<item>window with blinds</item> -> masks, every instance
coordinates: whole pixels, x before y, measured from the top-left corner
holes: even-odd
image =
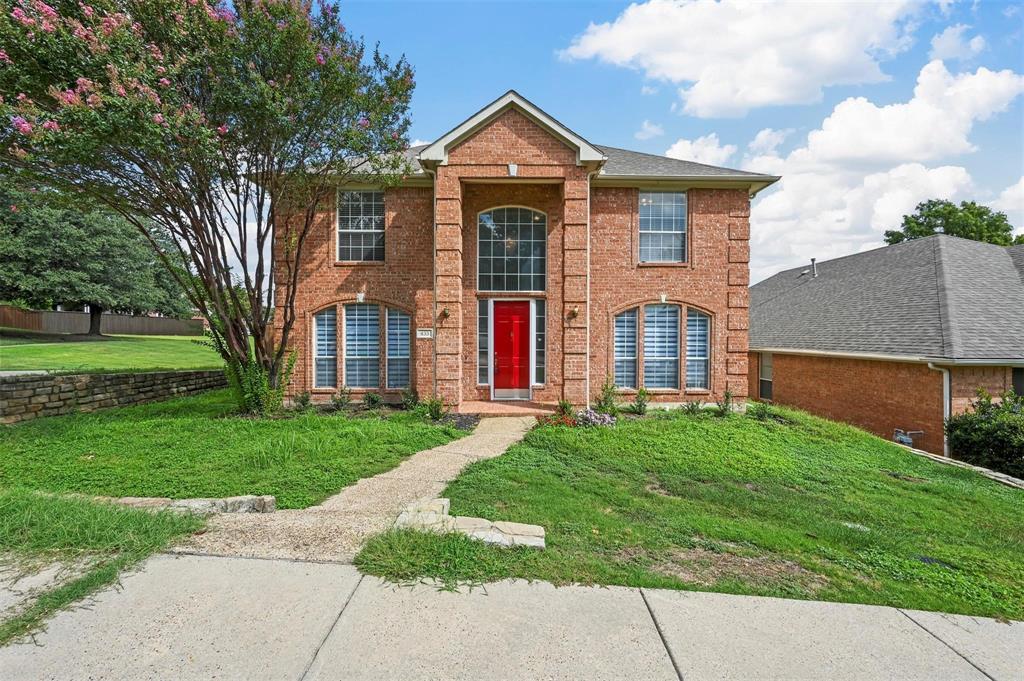
[[[639,261],[647,263],[681,263],[686,261],[687,198],[685,192],[641,192],[639,199]]]
[[[386,342],[387,346],[386,379],[387,389],[407,389],[410,385],[410,359],[411,355],[410,340],[410,332],[411,322],[410,315],[403,311],[387,308],[387,331]]]
[[[314,388],[334,388],[337,384],[337,356],[336,311],[333,307],[314,315]]]
[[[676,305],[645,305],[644,318],[644,387],[654,389],[679,389],[679,309]]]
[[[686,387],[690,389],[709,389],[709,369],[710,317],[702,312],[689,308],[687,315]]]
[[[357,388],[378,388],[380,383],[380,313],[379,306],[374,304],[354,304],[345,306],[345,386]]]
[[[625,388],[637,388],[637,309],[633,308],[616,315],[614,321],[614,379],[616,387]]]

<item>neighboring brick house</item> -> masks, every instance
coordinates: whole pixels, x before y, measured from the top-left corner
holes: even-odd
[[[1024,395],[1024,246],[1003,247],[944,235],[935,235],[782,272],[751,287],[750,396],[770,400],[857,425],[885,438],[893,438],[896,429],[913,433],[913,445],[935,453],[945,453],[944,418],[967,409],[979,387],[996,396],[1010,389]]]
[[[609,374],[628,392],[645,385],[655,401],[712,400],[729,390],[742,399],[747,389],[749,198],[778,178],[591,144],[511,90],[429,145],[408,150],[412,171],[396,189],[359,185],[340,186],[336,204],[325,205],[308,243],[296,299],[297,324],[291,340],[299,355],[288,394],[308,391],[319,401],[345,385],[355,394],[377,391],[394,400],[408,387],[423,397],[435,395],[467,412],[497,400],[526,400],[549,404],[563,398],[581,406],[594,397]]]

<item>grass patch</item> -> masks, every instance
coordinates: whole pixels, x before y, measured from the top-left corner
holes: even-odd
[[[18,333],[2,332],[0,336],[0,370],[111,371],[173,369],[196,369],[219,368],[224,363],[212,349],[194,342],[202,337],[158,336],[105,336],[97,340],[78,336],[66,338]]]
[[[459,581],[482,582],[511,577],[548,580],[559,585],[572,582],[702,590],[876,604],[1024,620],[1024,494],[966,470],[934,463],[859,430],[794,411],[773,409],[773,418],[762,421],[738,415],[726,418],[670,413],[620,423],[611,428],[539,427],[501,457],[473,464],[445,489],[454,514],[539,524],[547,528],[547,550],[504,550],[459,537],[396,531],[372,539],[356,559],[361,570],[397,581],[434,577],[451,586]]]
[[[9,559],[34,564],[59,562],[88,564],[83,571],[64,583],[42,594],[31,604],[13,618],[0,623],[0,645],[30,633],[52,614],[116,581],[118,574],[151,554],[164,548],[177,538],[202,528],[203,520],[196,516],[166,512],[149,512],[75,498],[47,496],[20,488],[0,490],[0,551]]]
[[[280,419],[255,419],[236,416],[229,392],[223,390],[161,402],[36,420],[0,428],[0,487],[17,485],[50,492],[77,492],[101,496],[220,497],[248,494],[276,495],[279,508],[301,508],[310,506],[359,479],[388,470],[413,453],[443,444],[461,435],[455,427],[434,424],[411,412],[399,412],[383,418],[371,416],[356,419],[344,414],[325,415],[311,412]]]

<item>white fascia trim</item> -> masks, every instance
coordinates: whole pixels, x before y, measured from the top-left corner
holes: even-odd
[[[606,158],[605,154],[513,90],[506,93],[425,148],[417,155],[421,162],[447,163],[449,148],[467,137],[494,117],[509,108],[515,108],[523,113],[576,150],[578,164],[603,162]]]
[[[777,182],[782,177],[774,176],[767,176],[760,178],[741,175],[689,176],[669,176],[611,175],[599,174],[594,177],[593,184],[597,186],[625,186],[662,187],[686,189],[691,188],[747,188],[752,198],[759,192]]]
[[[856,359],[927,364],[934,364],[948,366],[973,366],[1024,367],[1024,359],[954,359],[935,357],[874,353],[841,352],[774,347],[751,346],[747,349],[751,352],[768,352],[778,354],[817,356]]]

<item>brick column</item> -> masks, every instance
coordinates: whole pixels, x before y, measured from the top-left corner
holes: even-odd
[[[563,261],[562,314],[564,326],[563,337],[563,398],[577,405],[583,405],[589,400],[586,391],[587,365],[588,294],[587,283],[587,255],[589,246],[587,238],[589,181],[584,170],[577,168],[575,173],[567,177],[563,186],[564,211],[563,234]]]
[[[462,399],[462,329],[463,271],[462,196],[460,179],[451,167],[442,166],[437,169],[435,188],[435,232],[434,278],[436,294],[436,322],[437,326],[434,348],[436,355],[436,380],[438,395],[448,405],[458,405]],[[446,308],[449,315],[443,315]]]
[[[749,290],[749,199],[744,208],[730,211],[728,219],[728,304],[727,327],[726,388],[731,391],[736,398],[745,399],[748,395]]]

